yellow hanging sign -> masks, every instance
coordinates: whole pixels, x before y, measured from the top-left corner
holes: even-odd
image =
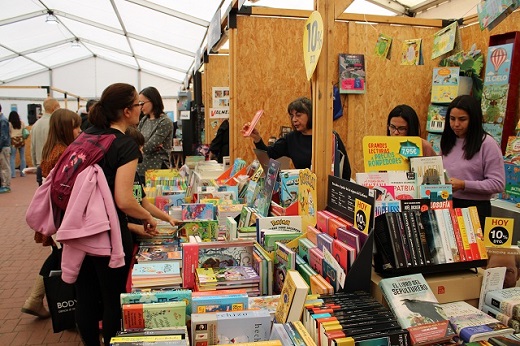
[[[303,40],[303,49],[305,66],[307,79],[310,80],[315,70],[321,52],[323,41],[323,21],[319,11],[314,11],[308,19],[305,24]]]

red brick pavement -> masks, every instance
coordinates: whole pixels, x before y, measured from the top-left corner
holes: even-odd
[[[25,221],[26,210],[37,186],[34,174],[29,174],[25,177],[17,177],[11,181],[11,193],[0,194],[0,233],[4,241],[0,244],[0,346],[17,345],[82,345],[79,334],[74,331],[67,331],[60,333],[53,333],[50,319],[42,320],[20,312],[20,310],[31,289],[33,282],[50,250],[34,243],[33,238],[33,231],[29,229]]]

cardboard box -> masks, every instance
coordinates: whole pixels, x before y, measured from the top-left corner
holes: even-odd
[[[445,303],[457,301],[465,301],[474,306],[478,305],[483,277],[483,270],[479,269],[477,273],[469,270],[452,273],[432,274],[424,275],[428,283],[439,303]],[[382,277],[373,271],[371,278],[371,295],[377,300],[387,306],[386,302],[378,285]]]

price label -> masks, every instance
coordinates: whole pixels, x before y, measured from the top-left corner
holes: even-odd
[[[486,247],[510,247],[512,243],[513,235],[514,219],[510,218],[502,218],[488,217],[485,222],[484,239]]]
[[[305,66],[307,79],[310,80],[315,70],[321,51],[323,43],[323,22],[320,14],[318,11],[314,11],[308,19],[305,24],[303,40],[303,49]]]
[[[362,201],[358,199],[355,199],[354,220],[354,226],[361,231],[367,234],[370,226],[371,205]]]

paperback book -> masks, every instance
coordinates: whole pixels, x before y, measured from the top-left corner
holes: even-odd
[[[412,274],[391,278],[385,278],[380,281],[379,285],[384,296],[387,302],[397,318],[402,328],[409,331],[412,344],[419,345],[435,342],[441,342],[449,340],[456,334],[445,317],[440,314],[440,306],[434,294],[422,274]]]

